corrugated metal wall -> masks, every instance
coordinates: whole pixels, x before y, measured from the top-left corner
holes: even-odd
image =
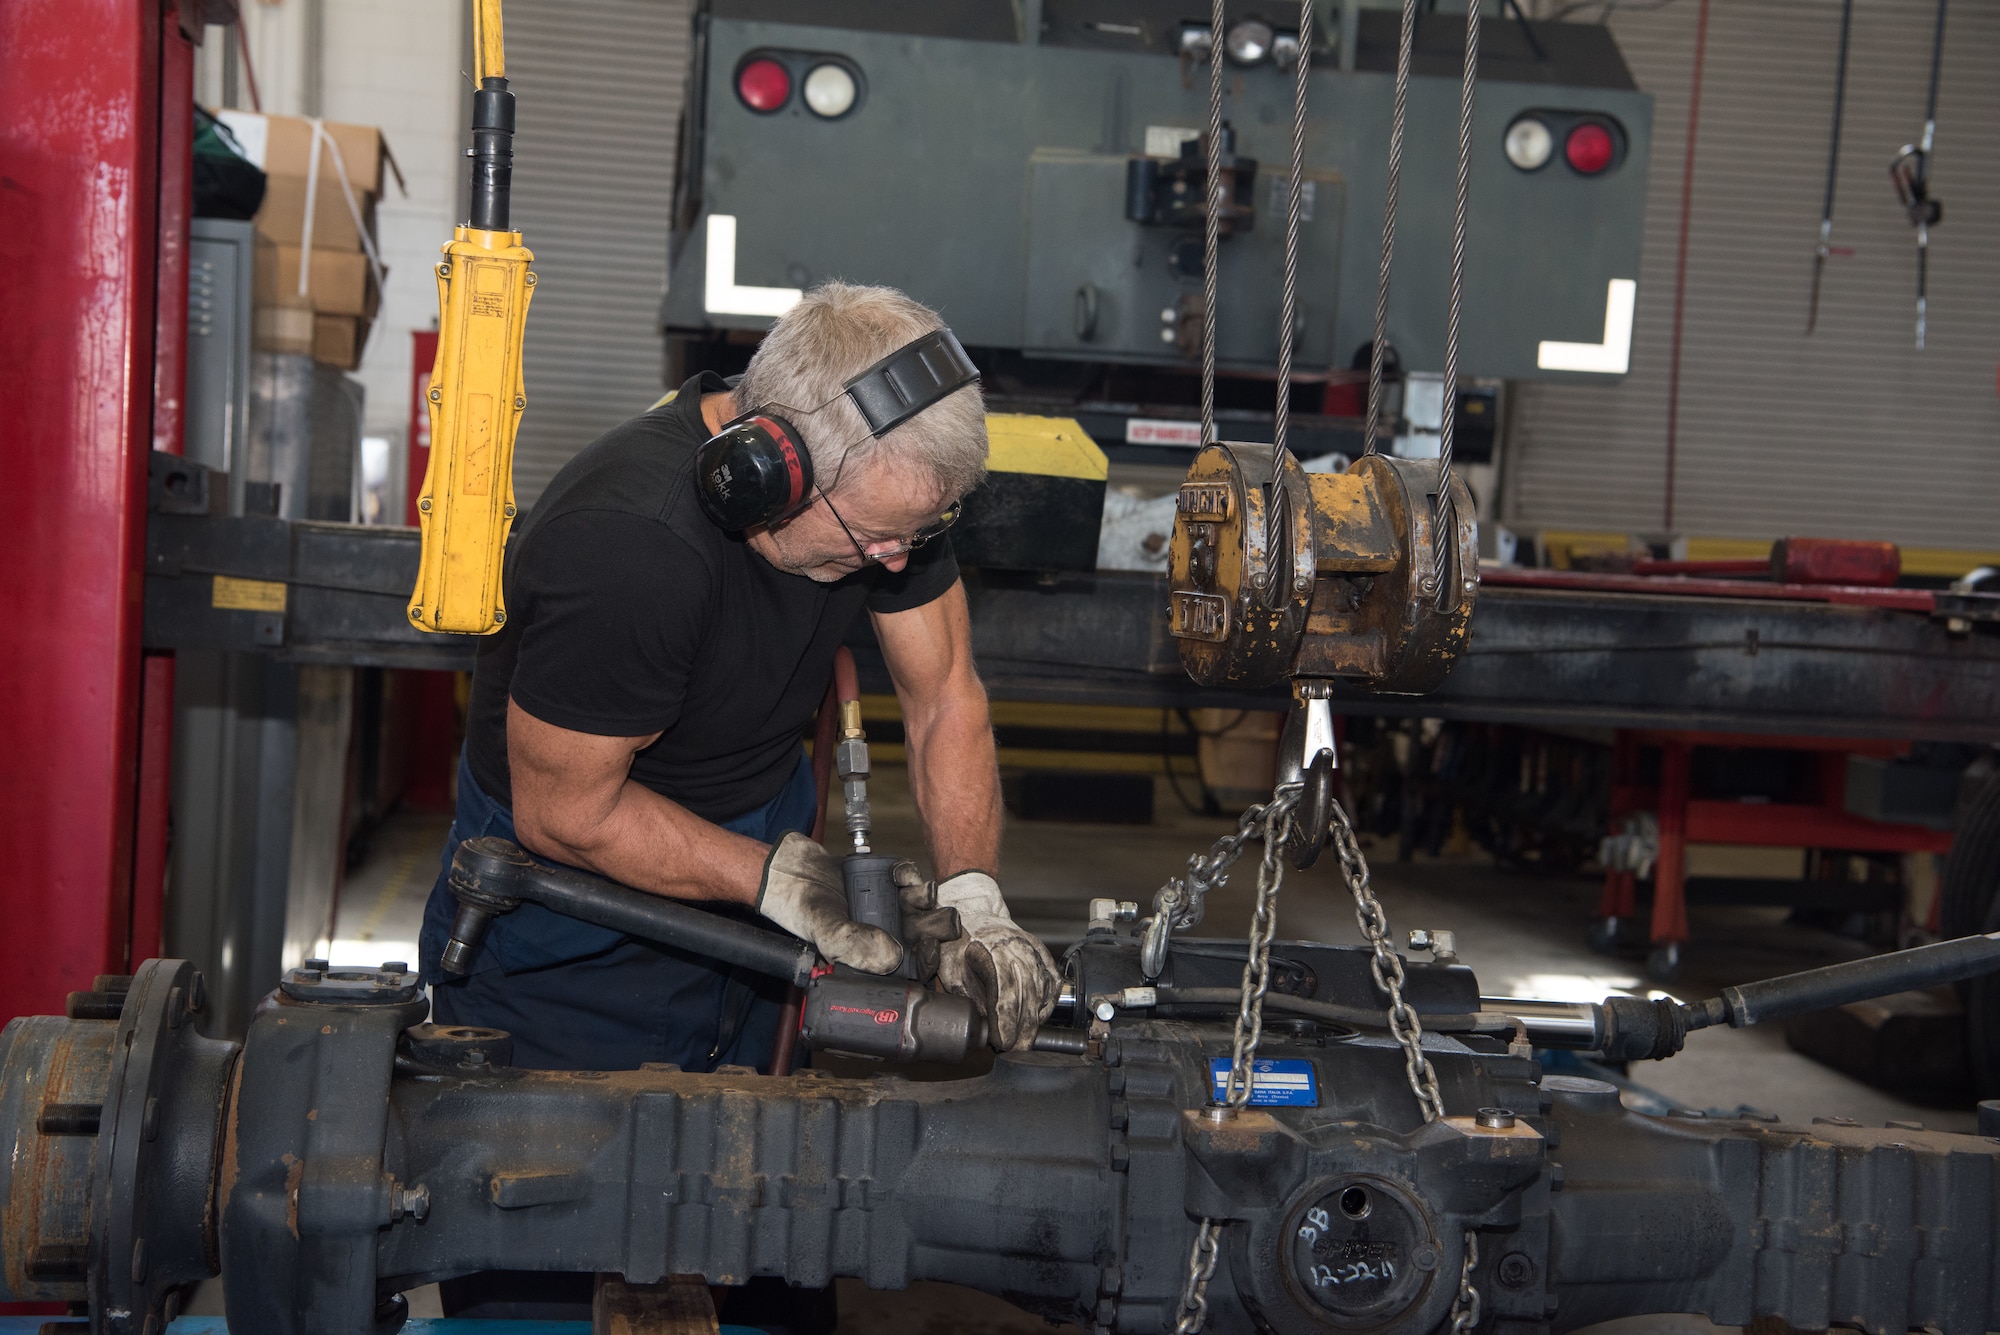
[[[1822,202],[1839,20],[1839,0],[1713,0],[1689,232],[1673,529],[1693,535],[1758,538],[1794,533],[1880,538],[1923,547],[2000,549],[2000,405],[1994,375],[2000,352],[2000,5],[1957,3],[1949,15],[1932,182],[1945,214],[1932,236],[1929,349],[1914,350],[1914,237],[1885,175],[1891,156],[1921,134],[1935,5],[1931,0],[1857,0],[1833,242],[1856,253],[1828,264],[1816,335],[1804,337],[1812,254]],[[1697,0],[1678,0],[1655,9],[1613,14],[1612,25],[1640,86],[1656,95],[1656,132],[1631,374],[1617,386],[1523,385],[1516,399],[1504,518],[1520,526],[1655,531],[1665,528],[1666,410],[1674,277]]]
[[[605,429],[645,409],[661,392],[663,356],[656,316],[666,280],[667,237],[677,134],[688,60],[690,3],[686,0],[508,0],[505,17],[508,75],[520,99],[513,217],[535,255],[540,281],[531,305],[524,352],[528,403],[516,448],[515,485],[521,503],[531,505],[558,468]]]

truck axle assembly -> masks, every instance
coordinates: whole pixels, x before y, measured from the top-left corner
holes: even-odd
[[[199,1035],[202,980],[186,962],[158,960],[73,998],[69,1016],[15,1020],[0,1040],[0,1298],[87,1302],[94,1333],[160,1332],[187,1284],[220,1273],[232,1329],[270,1335],[389,1335],[402,1323],[404,1289],[488,1268],[610,1272],[639,1284],[690,1273],[722,1285],[770,1274],[807,1286],[850,1275],[882,1289],[930,1278],[976,1287],[1037,1313],[1111,1332],[1161,1332],[1175,1323],[1197,1219],[1223,1220],[1208,1330],[1433,1332],[1453,1304],[1468,1230],[1480,1243],[1472,1277],[1495,1335],[1567,1330],[1624,1315],[1695,1311],[1727,1325],[1774,1317],[1799,1328],[1968,1334],[2000,1327],[1991,1224],[2000,1203],[2000,1124],[1980,1135],[1627,1112],[1611,1083],[1542,1073],[1523,1031],[1583,1038],[1584,1018],[1509,1017],[1458,964],[1412,961],[1404,994],[1434,1032],[1424,1038],[1450,1115],[1423,1122],[1393,1039],[1360,1021],[1381,1005],[1365,951],[1298,941],[1274,944],[1258,1098],[1231,1118],[1215,1116],[1216,1065],[1227,1066],[1233,1002],[1214,999],[1245,958],[1243,942],[1176,937],[1152,986],[1142,985],[1138,940],[1103,921],[1066,958],[1076,1050],[1005,1053],[986,1076],[947,1081],[684,1071],[550,1072],[513,1069],[503,1032],[429,1025],[416,977],[401,968],[295,970],[238,1046]],[[1957,948],[1990,968],[1998,942]]]

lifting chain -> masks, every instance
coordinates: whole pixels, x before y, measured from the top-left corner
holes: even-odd
[[[1473,1283],[1473,1274],[1478,1262],[1477,1232],[1467,1229],[1464,1236],[1464,1252],[1459,1282],[1459,1289],[1450,1315],[1449,1326],[1450,1335],[1467,1335],[1476,1328],[1482,1318],[1482,1300]]]
[[[1224,1089],[1224,1104],[1232,1110],[1247,1106],[1253,1086],[1252,1064],[1261,1038],[1263,1005],[1269,986],[1269,956],[1276,923],[1276,903],[1283,879],[1282,852],[1291,834],[1298,791],[1291,791],[1283,801],[1273,801],[1273,810],[1263,822],[1264,851],[1258,867],[1257,893],[1249,933],[1239,1009],[1234,1029],[1231,1067]]]
[[[1215,842],[1207,853],[1191,855],[1185,874],[1170,879],[1154,898],[1154,913],[1142,943],[1141,964],[1143,974],[1149,981],[1158,975],[1164,964],[1167,941],[1174,931],[1187,931],[1202,922],[1206,893],[1227,882],[1229,872],[1248,842],[1264,837],[1269,821],[1289,818],[1304,792],[1300,785],[1284,785],[1275,792],[1271,803],[1248,808],[1239,819],[1237,829]]]
[[[1446,1115],[1434,1069],[1421,1046],[1423,1030],[1419,1015],[1402,994],[1406,977],[1403,961],[1391,945],[1388,917],[1372,887],[1369,868],[1345,811],[1337,801],[1332,804],[1331,838],[1347,885],[1355,901],[1357,921],[1372,950],[1371,971],[1377,987],[1391,998],[1387,1011],[1390,1032],[1404,1051],[1407,1078],[1428,1123]]]
[[[1171,933],[1199,923],[1207,891],[1226,882],[1230,869],[1253,837],[1264,842],[1223,1105],[1230,1117],[1250,1103],[1283,869],[1281,860],[1305,786],[1296,783],[1278,786],[1270,802],[1245,811],[1236,828],[1204,854],[1190,857],[1186,874],[1170,880],[1157,895],[1142,947],[1141,970],[1149,981],[1163,970]],[[1389,925],[1350,821],[1337,801],[1329,803],[1331,833],[1362,932],[1371,946],[1373,979],[1390,1000],[1387,1026],[1404,1053],[1407,1077],[1427,1123],[1446,1116],[1436,1073],[1422,1046],[1421,1018],[1403,995],[1404,964],[1389,942]],[[1478,0],[1468,0],[1458,153],[1445,377],[1447,400],[1441,432],[1439,485],[1433,520],[1432,570],[1425,585],[1443,597],[1453,533],[1450,475],[1466,240],[1473,99],[1478,51]],[[1200,434],[1205,445],[1217,441],[1214,419],[1220,240],[1224,2],[1211,0]],[[1296,305],[1298,228],[1303,190],[1303,150],[1311,41],[1312,0],[1301,0],[1291,171],[1284,249],[1273,477],[1288,448],[1289,397]],[[1388,297],[1417,0],[1404,0],[1393,107],[1383,238],[1371,359],[1366,452],[1375,451],[1380,415]],[[1218,1264],[1222,1220],[1205,1217],[1196,1230],[1175,1335],[1196,1335],[1207,1321],[1207,1290]],[[1450,1335],[1468,1335],[1480,1320],[1481,1300],[1472,1280],[1478,1257],[1476,1236],[1467,1229],[1459,1283],[1449,1316]]]
[[[1269,982],[1269,953],[1276,926],[1276,900],[1283,883],[1282,849],[1289,836],[1303,784],[1279,786],[1271,802],[1245,811],[1237,830],[1217,841],[1206,857],[1190,858],[1190,880],[1200,863],[1204,891],[1221,883],[1252,837],[1264,840],[1238,1014],[1234,1030],[1231,1069],[1224,1088],[1224,1106],[1233,1112],[1248,1105],[1253,1090],[1255,1053],[1261,1038],[1262,1009]],[[1403,1050],[1408,1081],[1427,1123],[1444,1118],[1445,1110],[1435,1070],[1423,1048],[1421,1019],[1402,993],[1406,977],[1402,959],[1391,946],[1387,915],[1372,887],[1369,867],[1345,810],[1336,800],[1331,806],[1331,838],[1356,909],[1358,923],[1372,950],[1371,971],[1379,988],[1391,998],[1387,1013],[1389,1031]],[[1206,1293],[1219,1260],[1220,1219],[1201,1220],[1190,1255],[1175,1335],[1196,1335],[1205,1325],[1208,1308]],[[1458,1288],[1449,1316],[1450,1335],[1469,1335],[1481,1318],[1481,1300],[1472,1280],[1479,1257],[1475,1232],[1467,1229]],[[1188,892],[1187,880],[1176,878],[1156,898],[1156,923],[1169,913],[1167,905]]]
[[[1291,834],[1295,808],[1303,792],[1303,784],[1280,785],[1270,803],[1246,811],[1237,831],[1217,842],[1205,861],[1222,874],[1209,877],[1208,886],[1219,884],[1252,835],[1262,838],[1264,847],[1258,870],[1258,884],[1249,937],[1239,1009],[1234,1028],[1231,1068],[1225,1084],[1223,1105],[1231,1116],[1248,1104],[1254,1085],[1253,1064],[1261,1036],[1262,1009],[1269,983],[1269,955],[1276,924],[1276,900],[1283,883],[1282,851]],[[1174,1335],[1195,1335],[1205,1324],[1208,1308],[1206,1292],[1219,1258],[1220,1219],[1204,1218],[1198,1227]],[[1178,882],[1171,882],[1160,894],[1167,896]]]

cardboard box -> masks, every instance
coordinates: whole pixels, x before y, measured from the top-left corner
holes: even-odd
[[[268,178],[265,199],[254,221],[259,236],[277,244],[299,247],[302,241],[307,181],[304,177],[272,175]],[[319,182],[314,208],[313,249],[318,250],[361,252],[361,236],[337,182],[326,172]],[[375,196],[357,194],[355,203],[371,236],[375,234]]]
[[[375,234],[374,205],[381,192],[386,147],[378,128],[333,122],[321,123],[339,157],[322,141],[316,146],[311,122],[298,117],[272,116],[226,109],[217,112],[249,160],[267,173],[266,198],[255,220],[259,234],[277,244],[302,245],[308,180],[317,156],[317,187],[311,243],[315,250],[360,251],[363,243],[342,187],[342,169],[367,232]]]
[[[215,114],[227,125],[250,161],[272,176],[307,177],[314,140],[310,122],[303,118],[246,112],[233,109],[218,109]],[[386,149],[380,131],[375,127],[325,121],[322,126],[336,147],[350,183],[357,192],[379,195],[382,189],[382,169]],[[338,194],[332,153],[322,143],[319,148],[322,183],[331,183]]]
[[[340,251],[314,247],[307,291],[315,312],[325,315],[346,315],[373,318],[379,307],[380,295],[365,254],[358,251]],[[267,304],[282,298],[296,298],[302,252],[297,245],[274,244],[260,237],[255,249],[254,288],[258,304]]]
[[[312,355],[315,361],[349,371],[357,369],[365,349],[372,321],[354,316],[317,314],[313,321]]]
[[[315,335],[315,318],[310,302],[300,302],[296,298],[268,301],[260,297],[254,311],[253,324],[254,345],[258,351],[291,354],[311,354]]]

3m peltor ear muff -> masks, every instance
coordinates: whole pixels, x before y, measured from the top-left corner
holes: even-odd
[[[780,520],[809,504],[814,482],[811,455],[795,426],[771,410],[779,405],[761,405],[733,419],[700,447],[696,459],[697,498],[706,517],[725,530],[739,531]],[[980,377],[951,330],[939,329],[914,339],[849,380],[842,388],[867,423],[870,437],[878,438]]]
[[[782,417],[754,411],[731,421],[699,448],[696,469],[698,503],[708,518],[724,530],[738,531],[774,521],[802,507],[812,492],[813,472],[811,457],[794,427]]]

